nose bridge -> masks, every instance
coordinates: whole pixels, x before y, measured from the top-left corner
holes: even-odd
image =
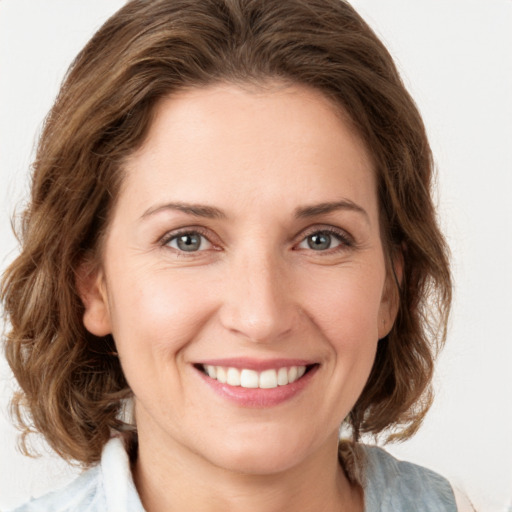
[[[230,267],[229,278],[226,284],[228,288],[222,310],[222,320],[225,327],[252,341],[259,342],[270,342],[278,339],[290,331],[295,320],[295,307],[291,298],[290,290],[287,286],[289,279],[289,272],[281,256],[270,248],[260,248],[248,247],[235,256]]]

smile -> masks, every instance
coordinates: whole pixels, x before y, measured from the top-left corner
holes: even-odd
[[[276,406],[288,402],[308,388],[321,366],[319,363],[301,359],[288,359],[260,360],[249,358],[229,358],[204,361],[193,364],[194,368],[205,384],[219,396],[238,406],[248,408],[263,408]]]
[[[207,365],[201,365],[201,370],[212,379],[216,380],[220,383],[235,387],[249,388],[254,389],[270,389],[291,384],[303,377],[307,370],[307,366],[299,366],[283,367],[275,369],[268,369],[261,371],[257,371],[252,369]]]

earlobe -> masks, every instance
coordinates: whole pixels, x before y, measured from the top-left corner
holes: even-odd
[[[78,269],[77,278],[77,286],[78,292],[84,306],[83,322],[86,329],[92,334],[99,337],[111,334],[111,326],[107,295],[104,276],[102,269],[91,270],[90,265],[84,262]]]

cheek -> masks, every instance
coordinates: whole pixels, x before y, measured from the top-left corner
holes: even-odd
[[[151,353],[157,357],[172,352],[176,352],[192,339],[201,327],[212,308],[201,284],[201,280],[193,279],[147,269],[139,269],[126,277],[118,275],[112,281],[112,308],[111,313],[113,334],[119,349],[124,350],[126,358],[133,354],[138,357]]]
[[[372,344],[378,340],[378,334],[379,312],[381,304],[383,278],[380,272],[373,272],[366,267],[366,272],[361,268],[344,269],[339,271],[334,271],[330,277],[314,276],[307,281],[317,283],[314,288],[308,287],[309,292],[304,292],[304,303],[309,315],[324,334],[327,339],[334,345],[344,345],[347,349],[353,346],[357,348],[366,342]]]
[[[374,272],[366,266],[366,272],[361,271],[363,267],[337,272],[336,278],[320,281],[318,275],[316,292],[308,294],[308,314],[319,331],[330,354],[329,360],[335,363],[331,366],[330,389],[326,392],[339,407],[342,415],[347,413],[360,395],[366,383],[375,359],[379,336],[378,332],[379,314],[382,292],[383,272]]]

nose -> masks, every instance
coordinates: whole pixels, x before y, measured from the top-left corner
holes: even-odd
[[[291,333],[297,325],[299,317],[299,309],[294,299],[290,273],[284,261],[277,255],[259,253],[241,256],[229,266],[229,277],[225,280],[224,298],[220,311],[221,322],[225,328],[249,341],[263,343],[270,343],[282,339]]]

